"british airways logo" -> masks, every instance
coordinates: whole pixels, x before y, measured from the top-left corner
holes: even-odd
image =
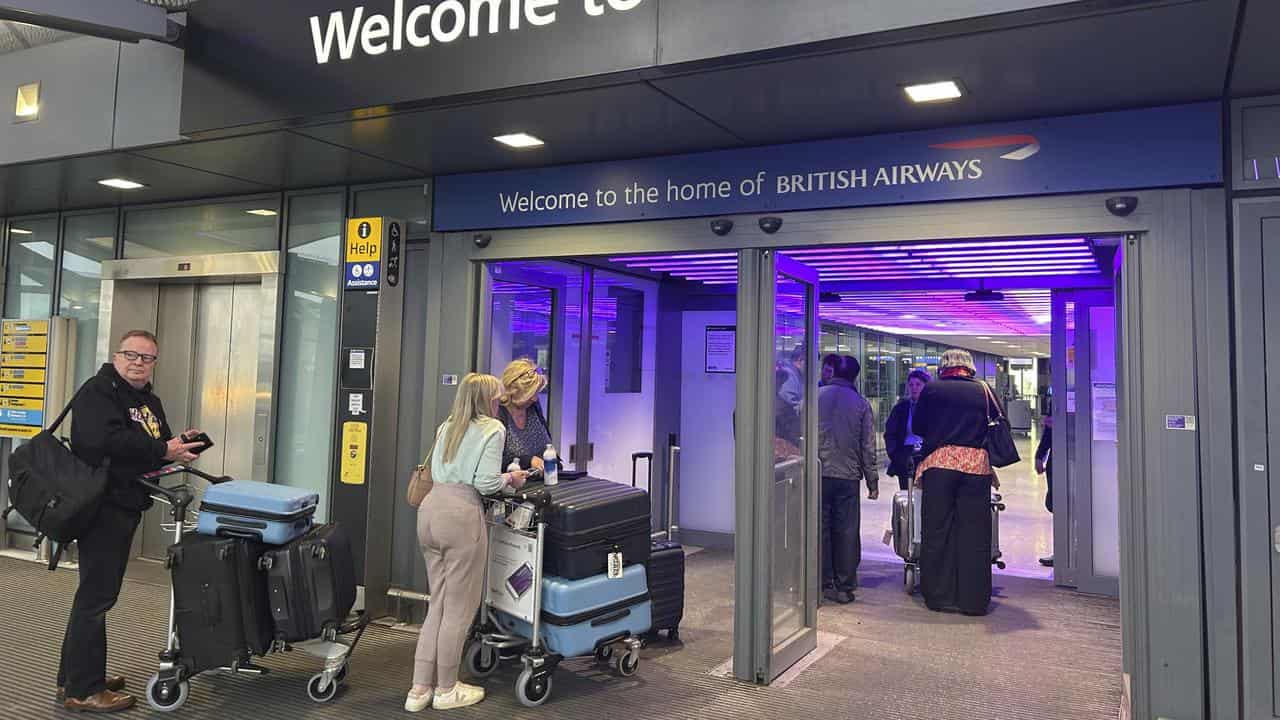
[[[992,136],[967,140],[929,145],[932,149],[965,150],[1006,148],[1014,148],[999,156],[1003,159],[1021,161],[1036,155],[1040,150],[1040,143],[1035,136],[1027,134]]]

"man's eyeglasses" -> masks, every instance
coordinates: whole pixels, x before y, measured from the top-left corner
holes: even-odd
[[[148,354],[140,353],[133,351],[124,350],[116,352],[131,362],[141,361],[144,364],[149,365],[154,363],[158,360],[158,356]]]

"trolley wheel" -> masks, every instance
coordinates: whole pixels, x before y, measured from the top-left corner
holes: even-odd
[[[348,675],[349,666],[344,664],[340,670],[335,675],[332,682],[336,684],[345,682]]]
[[[537,707],[545,703],[552,693],[552,677],[549,672],[537,673],[526,667],[518,676],[515,683],[515,690],[517,698],[521,704],[527,707]]]
[[[1006,563],[1002,561],[996,561],[995,564],[997,568],[1001,570],[1005,570],[1006,568]]]
[[[498,667],[500,660],[497,650],[491,646],[479,641],[473,641],[467,646],[464,656],[465,667],[474,678],[481,679],[488,677],[494,673]]]
[[[594,652],[595,659],[599,662],[604,663],[608,663],[613,657],[614,653],[614,649],[612,645],[605,645],[596,649]]]
[[[178,709],[185,703],[189,695],[189,682],[184,680],[175,682],[171,680],[161,681],[158,673],[149,678],[146,688],[146,699],[151,708],[161,712],[170,712]]]
[[[617,665],[617,670],[620,675],[624,677],[629,677],[635,675],[638,670],[640,662],[640,654],[633,650],[627,650],[619,659]]]
[[[679,631],[678,628],[672,628],[667,631],[667,638],[668,642],[675,643],[680,641]]]
[[[918,575],[917,570],[913,567],[907,566],[909,567],[904,568],[904,590],[909,595],[914,593],[918,579]]]
[[[334,698],[337,692],[339,683],[335,677],[322,691],[320,687],[323,680],[323,673],[317,673],[311,677],[307,684],[307,694],[314,701],[318,703],[324,703],[328,702]]]

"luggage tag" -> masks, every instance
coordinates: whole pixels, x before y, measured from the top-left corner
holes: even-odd
[[[532,523],[534,511],[531,505],[526,503],[519,506],[513,510],[507,518],[507,523],[513,528],[517,530],[526,530]]]
[[[616,550],[608,554],[607,575],[608,579],[621,579],[623,576],[623,556],[621,551]]]
[[[883,544],[887,546],[892,546],[893,530],[891,529],[886,529],[883,538]]]

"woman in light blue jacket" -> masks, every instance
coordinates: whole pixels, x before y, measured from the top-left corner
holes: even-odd
[[[458,682],[458,672],[466,636],[481,600],[488,542],[480,495],[494,495],[507,487],[520,488],[528,475],[523,471],[502,473],[501,462],[505,439],[505,427],[496,418],[504,390],[497,377],[472,373],[461,381],[449,418],[438,428],[430,459],[432,488],[419,507],[417,526],[419,540],[426,561],[431,600],[420,635],[415,658],[414,684],[406,699],[405,710],[416,713],[433,704],[440,711],[475,705],[484,698],[484,689]]]

